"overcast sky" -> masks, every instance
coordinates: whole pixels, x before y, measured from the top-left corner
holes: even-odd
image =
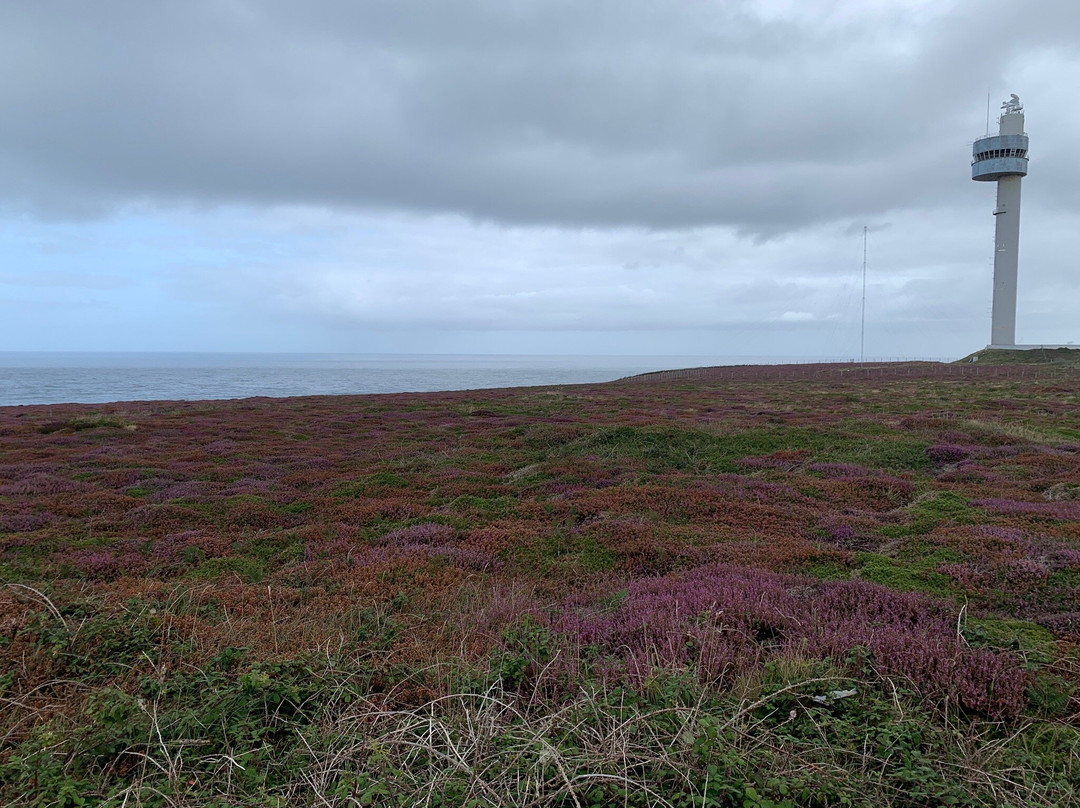
[[[985,345],[989,338],[994,185],[970,181],[971,141],[985,132],[987,90],[994,110],[1012,92],[1022,97],[1031,139],[1031,175],[1024,180],[1017,337],[1020,342],[1080,342],[1080,3],[1075,0],[324,0],[0,1],[0,350],[158,350],[670,354],[857,356],[863,226],[869,226],[866,355],[956,357]]]

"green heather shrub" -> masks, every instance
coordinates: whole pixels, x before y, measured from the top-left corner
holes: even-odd
[[[873,553],[857,553],[858,577],[900,591],[913,591],[942,596],[956,593],[956,588],[947,576],[936,571],[938,566],[954,557],[948,548],[928,548],[922,545],[915,545],[908,548],[903,557],[895,558]]]
[[[948,491],[937,491],[922,495],[904,509],[911,521],[904,524],[888,525],[881,528],[882,535],[893,538],[922,535],[943,524],[969,524],[976,521],[977,511],[970,507],[968,499],[959,493]]]

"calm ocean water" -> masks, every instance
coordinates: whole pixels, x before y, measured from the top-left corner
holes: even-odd
[[[272,396],[414,392],[602,382],[653,370],[714,365],[779,363],[811,360],[794,357],[412,355],[162,353],[94,353],[0,352],[0,406],[53,403],[97,403],[134,400],[196,400]]]

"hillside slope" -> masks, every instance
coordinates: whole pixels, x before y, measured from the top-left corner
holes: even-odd
[[[1080,368],[1080,345],[1075,348],[1059,348],[1024,350],[1002,350],[985,349],[972,353],[952,364],[962,364],[973,363],[999,365],[1021,364],[1036,365],[1055,365]]]
[[[0,805],[525,807],[971,806],[1080,804],[1080,370],[921,365],[714,370],[712,377],[664,376],[600,385],[415,394],[0,408]]]

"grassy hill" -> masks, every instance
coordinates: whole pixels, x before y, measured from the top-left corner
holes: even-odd
[[[1037,374],[927,364],[865,368],[763,368],[597,385],[423,394],[0,408],[0,804],[15,806],[346,806],[730,808],[754,807],[1080,805],[1080,370]]]
[[[1035,349],[1031,350],[1002,350],[984,349],[973,353],[952,364],[973,363],[999,365],[1024,364],[1031,365],[1054,365],[1080,368],[1080,345],[1075,348]]]

